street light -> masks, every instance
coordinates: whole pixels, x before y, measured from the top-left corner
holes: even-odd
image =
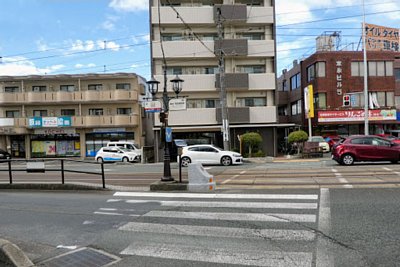
[[[164,68],[164,86],[162,99],[163,101],[163,108],[160,114],[160,120],[163,124],[162,125],[161,134],[165,133],[164,134],[164,160],[163,158],[164,164],[164,171],[162,176],[161,181],[174,181],[174,179],[171,175],[170,160],[170,156],[169,145],[167,145],[166,137],[165,132],[168,126],[168,120],[169,102],[170,98],[168,97],[167,88],[167,83],[166,68]],[[177,76],[173,79],[169,81],[172,82],[172,87],[177,97],[182,90],[182,86],[183,80]],[[154,100],[156,95],[158,91],[158,85],[161,83],[152,77],[147,83],[149,87],[149,91],[152,95]]]

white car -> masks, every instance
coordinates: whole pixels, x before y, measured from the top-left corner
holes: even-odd
[[[192,145],[190,146],[183,147],[181,158],[181,162],[182,166],[187,167],[190,163],[195,162],[205,164],[220,164],[224,166],[235,164],[243,164],[243,158],[241,154],[235,152],[229,151],[225,151],[220,148],[216,147],[212,145]]]
[[[322,136],[311,136],[308,141],[313,142],[317,142],[319,143],[319,147],[321,147],[323,151],[324,152],[328,152],[330,151],[330,147],[328,143],[326,141]]]
[[[140,155],[138,155],[135,151],[124,148],[116,147],[102,147],[97,153],[94,159],[98,162],[113,162],[117,161],[128,162],[136,162],[140,161]]]

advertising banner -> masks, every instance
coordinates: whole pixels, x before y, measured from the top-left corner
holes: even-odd
[[[366,43],[366,47],[367,51],[394,51],[399,52],[399,29],[382,26],[371,24],[366,23],[365,26]]]
[[[61,117],[31,117],[28,119],[28,123],[29,127],[33,128],[50,127],[70,127],[72,126],[72,122],[71,117],[65,116]]]
[[[348,122],[363,121],[365,118],[365,114],[364,110],[342,110],[338,111],[318,111],[318,122]],[[396,112],[395,108],[390,110],[369,110],[368,117],[368,121],[383,121],[396,120]]]

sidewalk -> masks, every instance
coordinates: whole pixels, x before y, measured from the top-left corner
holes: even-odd
[[[302,158],[300,154],[300,156],[294,155],[286,155],[275,157],[269,157],[249,158],[244,158],[243,160],[244,162],[253,163],[273,163],[275,162],[280,163],[289,162],[287,163],[294,162],[313,162],[330,161],[331,159],[330,153],[325,153],[323,157],[313,158]]]

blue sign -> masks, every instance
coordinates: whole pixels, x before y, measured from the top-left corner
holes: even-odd
[[[166,127],[165,130],[165,134],[166,142],[172,142],[172,128],[170,127]]]
[[[34,128],[42,128],[48,127],[46,128],[57,127],[70,127],[72,126],[72,122],[71,117],[67,116],[63,116],[61,117],[32,117],[28,119],[28,123],[29,127]]]

